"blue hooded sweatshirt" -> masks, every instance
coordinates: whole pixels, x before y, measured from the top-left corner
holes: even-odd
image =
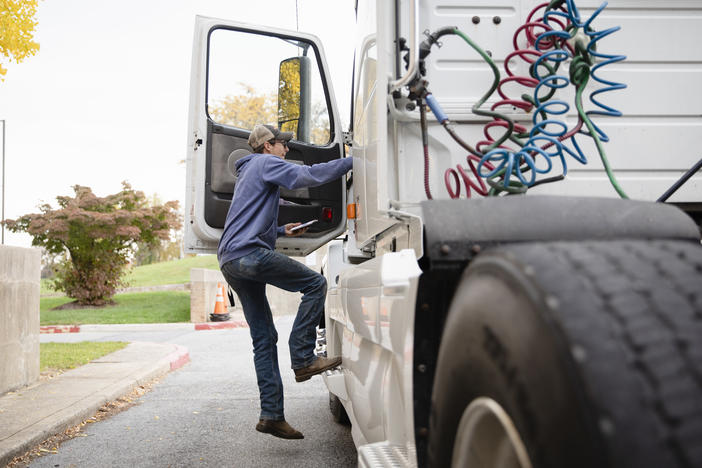
[[[279,186],[291,189],[319,186],[339,178],[352,168],[352,158],[345,158],[308,166],[291,163],[272,154],[251,154],[237,161],[236,166],[238,176],[231,204],[226,219],[223,233],[218,246],[218,256],[220,267],[232,260],[245,256],[259,247],[274,250],[277,237],[285,234],[284,226],[278,227],[277,222],[280,199],[279,194]]]

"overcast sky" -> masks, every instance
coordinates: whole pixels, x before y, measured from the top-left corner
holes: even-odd
[[[37,210],[37,205],[47,202],[55,206],[56,195],[70,195],[74,184],[90,186],[98,196],[118,192],[124,179],[149,196],[156,193],[164,200],[179,200],[183,206],[185,187],[185,157],[191,56],[195,14],[296,30],[296,0],[127,0],[104,2],[89,0],[40,0],[36,38],[41,48],[37,55],[19,64],[3,62],[9,71],[0,86],[0,119],[6,120],[5,173],[5,219],[11,219]],[[353,0],[297,0],[299,30],[317,35],[324,45],[340,110],[347,122],[353,52]],[[5,231],[5,245],[30,246],[31,237]]]

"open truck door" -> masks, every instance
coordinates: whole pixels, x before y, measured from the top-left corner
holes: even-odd
[[[246,141],[255,124],[266,123],[294,133],[286,160],[293,163],[310,165],[340,158],[344,155],[343,137],[329,72],[320,41],[312,35],[270,28],[262,28],[235,22],[197,16],[195,26],[189,107],[185,226],[185,252],[190,253],[215,253],[222,232],[236,182],[234,162],[252,152]],[[303,236],[278,238],[276,250],[291,255],[307,255],[346,230],[346,182],[343,178],[321,186],[294,190],[281,189],[281,201],[278,220],[280,224],[317,220]]]

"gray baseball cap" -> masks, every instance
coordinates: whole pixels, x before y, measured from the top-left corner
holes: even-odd
[[[277,128],[271,125],[263,124],[258,124],[253,129],[248,139],[248,144],[254,149],[255,149],[261,146],[267,141],[274,139],[288,141],[293,138],[293,132],[282,132]]]

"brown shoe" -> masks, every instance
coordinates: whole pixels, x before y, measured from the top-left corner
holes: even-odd
[[[288,424],[285,420],[279,421],[274,420],[260,419],[255,429],[260,432],[270,434],[276,437],[287,439],[303,439],[304,437],[302,433],[296,430]]]
[[[294,370],[295,374],[295,378],[297,382],[300,382],[308,380],[313,376],[321,373],[325,371],[339,366],[342,361],[341,357],[331,358],[327,358],[318,356],[312,364],[304,368]]]

